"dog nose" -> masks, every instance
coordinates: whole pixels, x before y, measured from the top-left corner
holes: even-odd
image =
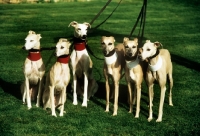
[[[134,54],[130,53],[127,55],[131,56]]]
[[[82,38],[85,39],[86,39],[87,35],[83,35]]]

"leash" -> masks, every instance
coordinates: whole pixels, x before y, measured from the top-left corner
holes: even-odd
[[[133,32],[134,32],[137,25],[140,19],[140,27],[138,35],[139,40],[139,44],[141,44],[143,39],[144,33],[145,24],[146,20],[146,14],[147,4],[147,0],[143,0],[143,5],[136,21],[129,35],[129,38],[132,37]],[[142,29],[142,34],[141,32]]]

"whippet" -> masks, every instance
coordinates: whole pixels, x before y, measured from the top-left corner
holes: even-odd
[[[74,27],[74,36],[73,41],[74,49],[70,57],[71,59],[71,63],[73,75],[73,104],[76,105],[78,104],[77,97],[77,91],[80,86],[77,87],[77,85],[81,85],[82,83],[78,81],[80,81],[84,82],[83,85],[84,83],[83,101],[82,106],[87,107],[87,101],[90,96],[87,95],[94,95],[98,89],[98,86],[93,76],[92,72],[93,64],[91,59],[86,49],[87,44],[86,40],[87,36],[87,32],[88,28],[91,28],[91,25],[89,23],[85,23],[87,22],[81,24],[76,22],[77,21],[74,21],[69,24],[69,28],[70,26]],[[89,87],[89,86],[93,86],[94,87]]]
[[[169,94],[169,105],[172,106],[173,106],[172,101],[172,89],[173,85],[172,70],[172,66],[171,57],[169,51],[166,49],[159,49],[157,48],[161,46],[161,43],[157,42],[152,43],[150,40],[147,40],[145,44],[143,46],[139,51],[139,57],[143,60],[147,59],[149,64],[146,75],[146,82],[148,86],[149,92],[149,114],[148,121],[151,121],[153,118],[153,113],[152,109],[153,103],[153,98],[154,94],[153,89],[154,82],[157,81],[160,86],[161,90],[160,100],[159,109],[158,120],[157,118],[156,122],[161,122],[162,120],[163,111],[163,107],[166,89],[166,85],[167,77],[168,75],[169,81],[169,85],[170,89]]]
[[[60,38],[56,46],[56,50],[55,54],[57,58],[57,59],[56,63],[52,66],[46,78],[45,90],[43,93],[43,99],[44,109],[49,108],[51,108],[52,112],[52,116],[56,116],[55,109],[57,107],[61,108],[60,109],[60,116],[63,116],[64,110],[64,105],[66,101],[66,89],[69,83],[70,79],[70,72],[69,65],[68,63],[70,58],[69,53],[69,49],[71,44],[67,39],[61,38]]]
[[[106,95],[106,112],[109,112],[109,97],[110,93],[109,78],[111,77],[112,80],[114,85],[114,107],[113,116],[117,115],[118,105],[119,87],[119,82],[121,77],[122,71],[124,67],[125,63],[124,58],[124,48],[122,44],[120,44],[116,46],[114,45],[115,41],[114,37],[110,36],[110,37],[103,36],[101,40],[101,44],[103,49],[104,58],[105,58],[103,70],[105,79]]]
[[[26,103],[27,101],[27,106],[29,110],[32,107],[31,102],[32,100],[33,102],[36,98],[37,96],[37,101],[36,106],[39,107],[40,105],[43,81],[43,77],[45,73],[45,67],[43,61],[41,57],[40,50],[40,43],[41,35],[39,34],[37,34],[33,31],[29,31],[29,32],[26,38],[25,39],[25,46],[24,44],[25,49],[29,51],[29,53],[26,59],[25,60],[24,66],[23,68],[25,79],[24,83],[21,86],[22,97],[23,103]]]
[[[135,104],[136,99],[137,101],[135,118],[139,118],[140,107],[141,91],[141,86],[143,79],[143,70],[142,65],[143,65],[142,61],[139,60],[138,55],[138,39],[136,38],[133,39],[135,40],[128,40],[130,39],[125,37],[123,41],[123,43],[125,50],[125,59],[126,63],[125,68],[125,76],[127,83],[129,95],[129,102],[130,108],[129,113],[132,113],[133,109],[133,104]],[[134,90],[134,99],[132,96],[132,90]]]

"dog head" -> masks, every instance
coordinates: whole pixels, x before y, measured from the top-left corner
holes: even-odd
[[[129,40],[129,38],[125,37],[124,38],[123,43],[125,50],[125,54],[129,57],[133,57],[137,55],[138,47],[137,49],[138,43],[138,39],[136,38],[133,39],[135,40]]]
[[[24,45],[26,50],[35,49],[40,49],[40,39],[42,38],[40,34],[36,34],[35,32],[30,30],[26,38],[25,39],[25,45]]]
[[[103,50],[104,57],[105,56],[109,54],[109,53],[115,49],[114,43],[115,41],[114,37],[110,36],[111,37],[102,36],[101,43]]]
[[[86,39],[87,35],[88,28],[91,28],[91,25],[89,23],[85,22],[81,24],[76,22],[77,21],[73,21],[69,24],[69,28],[70,26],[74,27],[75,31],[74,29],[74,36],[77,38],[84,40]]]
[[[55,55],[58,57],[64,55],[68,55],[69,53],[70,48],[71,44],[67,39],[61,38],[60,38],[56,46],[56,50]]]
[[[151,40],[146,40],[146,42],[143,46],[143,47],[139,49],[139,58],[142,60],[144,60],[156,54],[157,50],[158,47],[162,46],[161,43],[157,42],[152,43],[152,42],[149,41]]]

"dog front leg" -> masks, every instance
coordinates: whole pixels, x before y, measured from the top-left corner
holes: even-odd
[[[42,80],[44,79],[39,79],[39,85],[38,89],[37,100],[36,107],[39,107],[40,105],[41,96],[42,90]]]
[[[52,116],[53,116],[57,117],[55,111],[55,106],[54,93],[54,88],[56,88],[52,85],[53,86],[49,86],[50,94],[51,108],[52,112]]]
[[[73,83],[74,87],[73,85],[74,90],[73,91],[73,105],[77,105],[78,104],[77,97],[77,91],[76,93],[77,87],[77,78],[74,70],[73,72]]]
[[[141,92],[141,85],[136,85],[137,89],[137,102],[136,106],[137,104],[136,109],[136,113],[135,118],[139,118],[140,106]]]
[[[133,103],[132,92],[131,85],[130,81],[127,83],[129,95],[129,104],[130,108],[129,113],[132,113],[133,109]]]
[[[63,116],[64,110],[64,106],[66,94],[66,88],[65,86],[61,92],[61,105],[62,103],[60,110],[60,115],[58,116]]]
[[[163,109],[164,101],[166,89],[166,86],[161,86],[161,90],[160,99],[159,109],[158,120],[157,118],[156,122],[161,122],[162,121]]]
[[[27,104],[28,109],[31,109],[32,105],[31,107],[31,100],[29,90],[30,90],[29,85],[29,81],[27,77],[25,77],[25,88],[24,92],[25,90]]]
[[[148,121],[150,122],[153,118],[153,113],[152,109],[153,103],[152,104],[153,100],[153,84],[149,85],[149,114]]]
[[[113,116],[116,116],[117,114],[118,107],[118,103],[119,89],[119,82],[115,80],[114,83],[115,89],[114,93],[115,91],[114,105],[114,109]]]
[[[106,91],[106,108],[105,112],[109,112],[109,100],[110,90],[108,78],[107,76],[105,83]]]
[[[83,101],[82,105],[83,107],[87,107],[87,98],[88,94],[87,96],[88,90],[87,92],[88,88],[88,74],[87,76],[86,72],[84,72],[84,88]]]

